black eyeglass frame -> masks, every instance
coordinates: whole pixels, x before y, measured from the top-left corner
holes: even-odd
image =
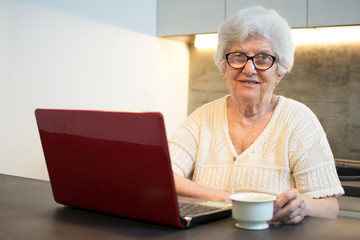
[[[264,71],[270,69],[273,65],[277,59],[276,57],[269,54],[262,54],[260,53],[250,57],[245,54],[241,52],[232,52],[225,54],[225,56],[224,56],[229,66],[235,69],[243,69],[245,67],[249,60],[251,60],[253,64],[253,65],[257,70]],[[243,67],[239,68],[233,67],[229,62],[229,58],[228,60],[229,55],[233,54],[236,53],[243,54],[247,59]],[[271,57],[273,60],[272,64],[267,68],[265,69],[259,69],[256,65],[253,59],[259,55],[265,55]]]

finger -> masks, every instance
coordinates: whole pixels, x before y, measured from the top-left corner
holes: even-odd
[[[290,212],[289,217],[290,218],[292,219],[296,217],[297,216],[305,216],[305,203],[301,200],[299,200],[298,203],[298,205],[296,209],[292,212]]]
[[[290,189],[279,195],[279,196],[276,200],[278,204],[283,206],[288,202],[298,197],[300,193],[299,192],[297,189]]]
[[[278,197],[275,202],[275,207],[278,208],[282,208],[289,202],[293,199],[297,198],[299,194],[297,190],[295,189],[290,189],[280,195]]]
[[[296,222],[301,221],[302,217],[302,211],[299,209],[296,210],[290,214],[285,214],[281,216],[277,216],[279,217],[275,220],[282,223],[291,224],[295,223]]]
[[[278,213],[279,214],[274,215],[273,221],[278,221],[284,223],[291,224],[299,222],[306,216],[306,210],[305,203],[301,200],[303,199],[297,199],[299,200],[294,200],[290,203]]]
[[[305,204],[303,202],[301,198],[298,198],[290,200],[283,208],[282,208],[275,212],[274,211],[274,215],[272,221],[286,221],[295,217],[298,215],[302,215],[305,208]]]
[[[287,224],[296,224],[300,222],[304,219],[304,216],[299,215],[293,218],[289,218],[288,220],[284,221],[282,221],[282,223]]]
[[[230,196],[226,196],[228,197],[225,197],[224,202],[231,204],[232,203],[232,199],[231,201]]]

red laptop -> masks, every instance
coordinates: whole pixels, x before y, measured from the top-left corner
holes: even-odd
[[[231,216],[231,206],[216,202],[200,201],[195,203],[193,199],[182,199],[187,201],[183,202],[178,199],[175,190],[163,118],[160,113],[140,113],[76,110],[61,110],[37,109],[35,113],[44,154],[55,201],[61,204],[114,215],[178,227],[188,227],[220,218]],[[190,213],[182,213],[182,204],[194,206],[200,211],[190,209]]]

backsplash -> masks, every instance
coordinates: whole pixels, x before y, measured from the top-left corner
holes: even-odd
[[[335,157],[336,158],[360,160],[360,42],[352,43],[337,43],[305,45],[299,45],[296,47],[294,67],[291,72],[284,77],[275,90],[275,94],[285,96],[299,101],[307,105],[316,114],[325,130]],[[189,92],[188,113],[190,113],[203,104],[221,97],[229,93],[228,89],[213,61],[214,49],[209,50],[197,49],[189,45],[190,51]]]

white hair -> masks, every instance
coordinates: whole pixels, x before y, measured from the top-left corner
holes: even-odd
[[[295,48],[291,38],[290,28],[286,20],[279,15],[275,10],[267,10],[260,6],[253,6],[255,7],[250,7],[239,10],[236,14],[224,21],[220,27],[218,35],[218,46],[214,57],[215,63],[221,72],[225,72],[226,62],[224,55],[229,51],[233,44],[237,43],[242,44],[248,37],[262,38],[268,41],[272,45],[275,56],[278,60],[278,72],[284,74],[290,71],[293,65],[294,59],[294,50]]]

